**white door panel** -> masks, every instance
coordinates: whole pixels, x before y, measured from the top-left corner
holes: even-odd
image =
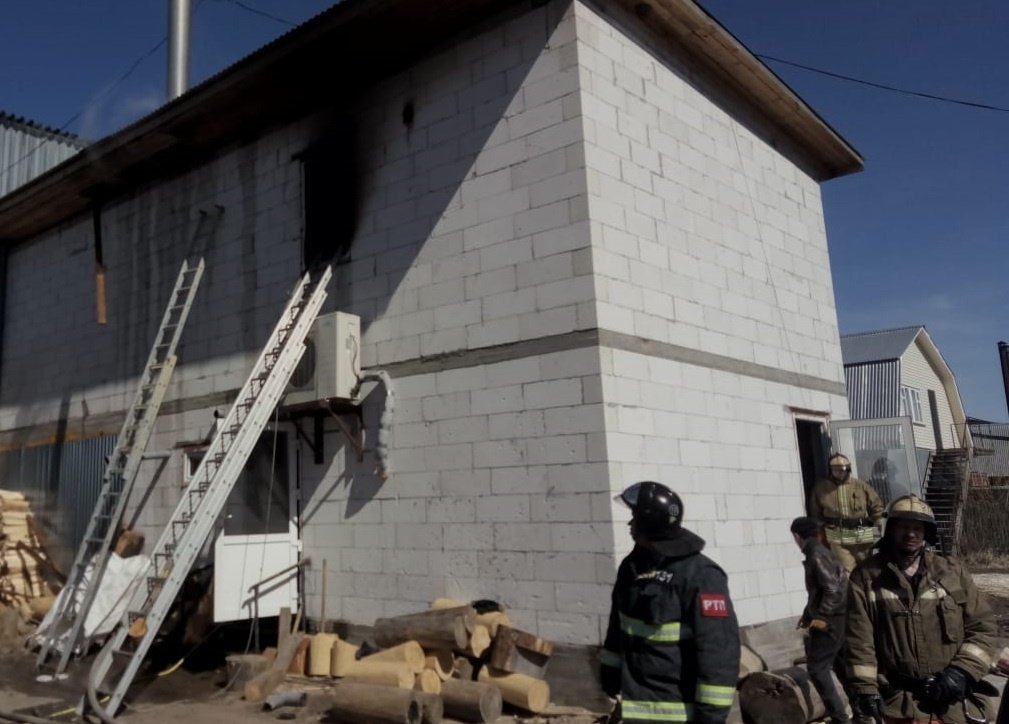
[[[297,564],[300,549],[292,495],[293,461],[288,434],[267,428],[257,443],[242,474],[236,483],[222,514],[222,529],[215,542],[214,616],[216,623],[277,615],[282,607],[297,608]],[[286,570],[282,576],[272,577]]]

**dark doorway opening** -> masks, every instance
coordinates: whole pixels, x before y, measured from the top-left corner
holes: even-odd
[[[930,389],[928,392],[928,401],[930,410],[930,414],[936,450],[944,450],[943,438],[939,415],[937,399],[935,391]]]
[[[826,433],[824,423],[819,421],[796,419],[796,432],[804,494],[804,500],[808,502],[809,497],[816,480],[826,476],[830,441]]]

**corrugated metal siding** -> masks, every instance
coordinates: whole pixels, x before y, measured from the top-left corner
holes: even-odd
[[[1009,424],[989,423],[973,423],[969,426],[974,443],[975,451],[972,463],[972,471],[983,473],[991,477],[1009,477]]]
[[[895,417],[899,416],[900,363],[897,359],[888,361],[845,366],[844,371],[851,419],[871,419]]]
[[[29,500],[32,512],[51,558],[63,572],[67,571],[85,531],[98,497],[107,459],[114,450],[116,437],[109,436],[94,439],[18,449],[0,454],[0,487],[23,492]]]
[[[0,196],[3,196],[74,155],[80,150],[80,145],[69,140],[41,132],[34,133],[15,124],[4,123],[0,118]]]

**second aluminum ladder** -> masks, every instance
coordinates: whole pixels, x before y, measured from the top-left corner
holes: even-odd
[[[219,516],[253,448],[279,402],[292,375],[305,350],[305,340],[326,296],[325,289],[332,272],[328,266],[314,278],[308,273],[297,284],[281,317],[230,410],[217,428],[216,433],[155,547],[146,576],[133,591],[123,618],[93,663],[88,680],[87,699],[90,709],[105,721],[111,722],[189,571],[215,526]],[[98,689],[110,694],[108,701],[99,702]]]

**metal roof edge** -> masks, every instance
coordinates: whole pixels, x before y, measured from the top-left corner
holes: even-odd
[[[281,36],[129,126],[85,147],[83,151],[0,199],[0,234],[5,242],[18,242],[83,212],[108,188],[116,189],[134,179],[156,156],[163,159],[169,149],[182,149],[175,163],[184,164],[186,154],[206,154],[229,141],[227,124],[215,119],[220,138],[193,134],[193,124],[218,112],[225,115],[237,97],[246,98],[250,88],[270,75],[313,60],[332,49],[336,37],[355,38],[362,27],[371,30],[399,22],[398,31],[414,16],[416,0],[344,0]],[[861,170],[862,157],[783,82],[693,0],[650,0],[652,9],[664,11],[665,26],[710,72],[715,73],[801,148],[820,170],[819,181]],[[463,4],[448,6],[438,17],[447,35],[496,10],[518,5],[517,0],[468,0]],[[264,128],[279,118],[286,108],[265,119],[253,118]],[[440,38],[411,39],[412,43],[431,48]],[[273,92],[281,101],[283,94],[303,91],[274,88]],[[630,0],[605,0],[627,5]]]

